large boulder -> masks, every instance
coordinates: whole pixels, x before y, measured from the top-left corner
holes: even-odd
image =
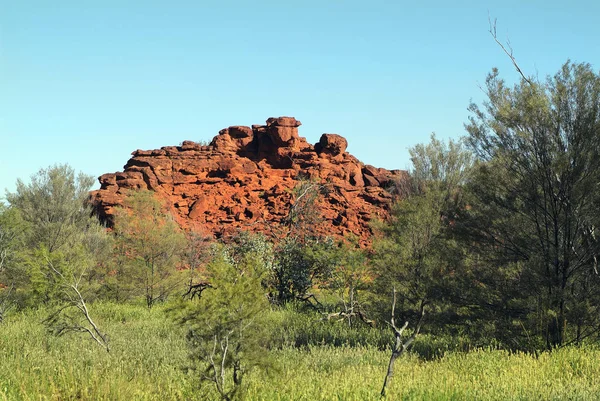
[[[317,153],[325,153],[332,156],[336,156],[342,154],[346,151],[348,144],[347,140],[343,137],[337,134],[323,134],[321,137],[319,142],[315,145],[315,149]]]

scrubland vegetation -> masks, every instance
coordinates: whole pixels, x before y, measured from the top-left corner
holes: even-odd
[[[174,325],[162,304],[150,311],[143,305],[123,305],[111,303],[94,304],[99,321],[112,336],[111,353],[99,352],[91,344],[75,334],[60,338],[47,336],[45,327],[40,323],[48,311],[39,309],[12,316],[2,330],[0,350],[4,356],[0,361],[0,400],[116,400],[187,400],[218,399],[219,395],[208,385],[199,390],[197,374],[183,369],[189,362],[184,330]],[[390,399],[427,400],[470,399],[509,400],[594,400],[600,396],[600,385],[596,379],[600,373],[600,349],[592,346],[562,348],[550,353],[535,354],[487,348],[465,352],[448,340],[444,345],[454,350],[437,349],[441,344],[426,336],[415,343],[415,352],[400,360],[387,395]],[[254,371],[247,377],[246,398],[256,400],[377,400],[390,352],[377,346],[379,338],[365,329],[350,333],[338,324],[312,323],[320,328],[307,333],[304,324],[308,317],[290,309],[273,312],[271,324],[289,320],[295,327],[286,332],[283,344],[270,350],[273,360],[270,370]],[[353,335],[365,334],[362,345],[356,345]],[[303,342],[311,345],[295,347]]]
[[[373,222],[373,247],[362,250],[353,238],[338,240],[317,236],[312,228],[321,221],[316,202],[321,184],[299,179],[282,240],[242,232],[219,243],[199,232],[183,232],[151,191],[131,192],[109,231],[95,218],[86,196],[93,180],[62,164],[42,170],[27,183],[18,180],[16,192],[7,194],[8,205],[0,207],[0,399],[24,400],[309,399],[474,399],[547,400],[599,399],[600,277],[598,273],[600,199],[600,77],[587,65],[568,63],[545,83],[526,78],[510,89],[494,70],[486,81],[488,103],[472,106],[467,138],[445,143],[435,139],[411,149],[411,178],[394,184],[395,201],[389,221]]]

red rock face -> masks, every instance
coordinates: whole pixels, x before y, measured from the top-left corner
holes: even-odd
[[[324,134],[314,147],[298,134],[299,121],[291,117],[268,118],[266,125],[234,126],[221,130],[208,147],[186,140],[179,146],[169,146],[150,151],[136,150],[122,172],[105,174],[98,178],[102,187],[90,195],[99,216],[110,224],[116,206],[121,205],[128,191],[134,189],[149,189],[163,199],[179,224],[186,229],[201,229],[206,232],[211,232],[218,238],[226,238],[238,230],[260,232],[276,237],[286,232],[282,226],[293,202],[292,190],[301,178],[308,178],[322,185],[326,193],[319,198],[317,208],[323,221],[315,230],[319,233],[340,238],[351,233],[359,237],[361,245],[369,245],[371,235],[370,220],[387,218],[393,196],[389,191],[398,181],[406,178],[406,172],[399,170],[390,171],[363,164],[346,152],[347,140],[337,134]]]

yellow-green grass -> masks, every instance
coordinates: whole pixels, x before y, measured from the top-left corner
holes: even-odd
[[[149,311],[141,306],[105,304],[92,305],[98,321],[110,335],[112,348],[109,355],[81,333],[56,338],[47,334],[41,322],[46,312],[41,310],[15,315],[0,325],[0,400],[185,400],[218,399],[210,387],[199,389],[193,372],[186,373],[187,351],[183,330],[173,325],[161,307]],[[600,350],[594,346],[579,347],[569,347],[536,356],[497,350],[478,350],[467,353],[449,352],[441,358],[426,362],[411,354],[397,360],[395,376],[388,389],[388,400],[600,400]],[[253,371],[247,378],[246,399],[257,400],[377,400],[390,353],[372,347],[346,347],[311,346],[298,349],[288,347],[272,351],[277,368],[269,372]]]

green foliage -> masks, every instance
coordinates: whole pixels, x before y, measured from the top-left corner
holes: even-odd
[[[54,311],[44,321],[51,333],[60,336],[70,332],[79,332],[86,333],[108,352],[109,346],[107,335],[99,329],[89,312],[88,301],[93,298],[98,286],[95,280],[90,280],[92,269],[96,266],[97,256],[96,249],[88,249],[83,244],[72,248],[67,252],[60,251],[50,252],[44,248],[39,249],[34,260],[41,264],[39,270],[48,270],[54,286],[50,295],[51,303],[56,306]]]
[[[17,257],[17,252],[19,248],[23,246],[24,239],[26,235],[27,226],[21,217],[19,210],[13,207],[9,208],[0,203],[0,272],[1,272],[9,268],[14,262]]]
[[[275,263],[275,256],[273,244],[261,233],[255,234],[244,231],[241,231],[233,237],[231,242],[221,248],[222,255],[231,265],[239,265],[245,263],[251,259],[260,266],[259,268],[266,276],[273,271]]]
[[[68,331],[86,331],[97,341],[104,336],[94,324],[85,303],[93,296],[94,288],[93,271],[99,261],[107,256],[108,246],[108,238],[103,228],[95,218],[91,216],[91,207],[86,203],[88,190],[92,182],[91,177],[80,174],[76,179],[73,169],[66,165],[60,165],[41,170],[31,178],[31,183],[25,184],[18,179],[16,192],[6,194],[14,212],[12,229],[22,224],[13,224],[21,218],[25,223],[20,235],[24,249],[20,250],[16,269],[8,273],[6,278],[11,288],[16,288],[18,293],[26,294],[23,298],[27,303],[42,302],[52,306],[56,309],[46,320],[51,330],[58,334]]]
[[[277,299],[279,303],[284,303],[305,295],[312,285],[312,262],[306,257],[304,245],[292,239],[285,239],[278,245],[277,252],[277,260],[274,271],[275,284],[275,288],[277,292]]]
[[[357,256],[364,258],[360,253],[350,251],[351,248],[336,244],[331,238],[319,236],[316,229],[322,219],[318,204],[320,197],[328,191],[327,185],[302,177],[292,191],[292,204],[288,215],[285,220],[288,229],[287,236],[276,245],[276,259],[274,267],[272,285],[275,289],[277,302],[281,304],[299,299],[306,301],[315,296],[309,292],[316,283],[323,283],[331,288],[340,289],[340,280],[346,281],[348,292],[344,296],[343,291],[338,293],[343,304],[347,299],[354,306],[355,285],[350,282],[355,275],[351,274],[344,278],[341,273],[360,268],[357,266],[365,263],[352,263],[352,267],[348,266],[350,259]],[[346,305],[345,308],[352,310],[352,306]],[[358,246],[353,242],[354,247]]]
[[[0,324],[6,313],[15,305],[19,306],[25,303],[24,295],[22,290],[25,286],[28,280],[27,271],[23,268],[21,251],[24,245],[28,227],[21,217],[19,210],[13,207],[9,208],[0,203]]]
[[[28,185],[18,179],[16,193],[6,193],[11,208],[1,215],[11,222],[5,223],[13,232],[13,242],[18,244],[21,249],[13,250],[13,255],[16,259],[13,273],[6,279],[16,286],[18,291],[26,293],[29,303],[38,301],[53,302],[52,294],[56,292],[57,281],[55,273],[49,268],[47,261],[51,258],[54,262],[69,270],[70,275],[92,274],[90,271],[96,261],[106,256],[107,244],[107,237],[103,228],[95,217],[91,217],[91,207],[86,203],[89,189],[93,181],[91,177],[81,174],[76,177],[72,168],[66,165],[57,165],[40,171],[32,177]]]
[[[104,230],[96,221],[71,238],[69,247],[63,247],[59,250],[51,251],[43,245],[26,251],[23,257],[23,262],[27,269],[29,289],[28,297],[29,301],[40,300],[49,304],[59,304],[70,297],[64,294],[65,286],[78,282],[84,286],[83,292],[87,293],[87,298],[93,299],[99,284],[96,280],[96,268],[100,262],[109,256],[110,244],[110,239],[106,234]]]
[[[367,290],[373,279],[374,275],[365,250],[359,248],[357,238],[348,238],[348,241],[341,241],[336,244],[330,241],[314,244],[305,250],[306,257],[313,267],[317,284],[321,290],[327,294],[333,294],[335,301],[334,312],[327,315],[329,319],[336,319],[347,320],[348,326],[352,326],[357,320],[372,325],[376,323],[368,318],[361,298],[361,293]]]
[[[268,335],[260,319],[262,314],[268,310],[268,300],[262,285],[266,271],[262,253],[266,249],[253,247],[247,242],[243,242],[241,246],[230,248],[219,254],[206,267],[207,278],[209,285],[198,299],[180,302],[177,308],[173,309],[177,321],[188,330],[187,338],[190,349],[191,368],[196,371],[202,383],[211,383],[225,401],[243,395],[243,379],[255,366],[265,367],[269,361],[265,352]]]
[[[114,265],[108,265],[105,281],[109,294],[118,300],[128,299],[134,296],[143,295],[149,309],[158,301],[164,301],[174,289],[182,286],[185,278],[183,273],[176,271],[181,260],[186,246],[186,239],[178,226],[164,210],[159,200],[149,191],[136,191],[129,194],[124,203],[124,207],[118,210],[115,215],[115,258]]]
[[[465,254],[453,237],[453,230],[455,225],[456,211],[464,207],[461,187],[467,181],[471,166],[472,155],[459,143],[450,140],[448,145],[439,141],[433,135],[428,145],[419,145],[410,150],[413,166],[408,190],[400,200],[393,205],[390,220],[377,226],[382,235],[375,240],[373,262],[378,276],[375,285],[376,298],[382,318],[388,320],[389,300],[392,288],[396,288],[399,303],[398,308],[410,316],[410,311],[428,304],[431,311],[435,310],[440,311],[447,303],[447,294],[453,277],[458,274]]]
[[[81,232],[86,230],[90,226],[98,226],[97,222],[91,215],[91,207],[87,204],[88,194],[94,181],[92,177],[81,173],[76,176],[74,171],[69,165],[56,165],[45,169],[41,169],[33,176],[28,184],[18,179],[16,185],[16,193],[7,192],[6,198],[12,207],[18,209],[24,221],[28,223],[31,228],[28,232],[27,245],[32,249],[43,246],[51,252],[67,248],[81,239]]]
[[[464,144],[460,141],[456,141],[449,139],[447,143],[439,140],[432,133],[429,144],[418,144],[408,150],[411,157],[412,168],[410,174],[412,181],[418,184],[425,185],[436,185],[445,190],[447,195],[451,194],[468,181],[473,163],[473,154],[465,149]]]
[[[600,281],[595,271],[600,244],[597,239],[599,223],[597,210],[600,200],[597,184],[600,180],[600,78],[589,65],[567,62],[558,73],[543,83],[533,80],[523,80],[512,88],[508,87],[495,70],[487,77],[486,88],[488,100],[482,107],[471,105],[472,116],[468,127],[470,145],[480,160],[470,189],[475,196],[472,211],[466,214],[472,231],[471,235],[481,246],[481,254],[491,270],[504,270],[518,264],[522,269],[509,286],[499,287],[499,283],[490,282],[503,299],[511,288],[518,288],[515,298],[520,306],[502,313],[526,327],[527,337],[543,336],[549,348],[571,341],[577,341],[597,331],[600,304],[596,303]]]
[[[275,253],[276,257],[273,272],[273,285],[277,293],[277,302],[281,304],[299,299],[307,301],[311,296],[310,291],[316,283],[322,284],[326,287],[339,289],[338,285],[340,280],[345,280],[341,277],[342,271],[342,266],[360,253],[352,252],[351,248],[335,243],[331,238],[321,239],[313,239],[302,242],[294,238],[286,238],[277,245]]]

